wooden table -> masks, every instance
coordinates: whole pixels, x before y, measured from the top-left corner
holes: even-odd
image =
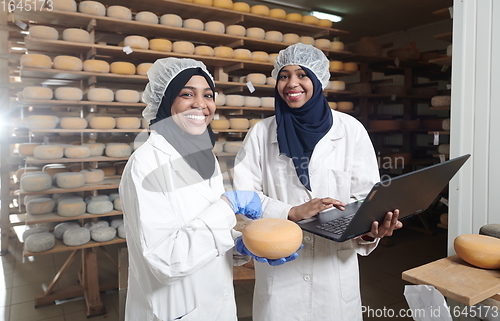
[[[420,285],[422,284],[431,285],[441,292],[444,296],[466,305],[472,306],[486,299],[491,298],[500,301],[500,270],[488,270],[475,267],[467,263],[458,257],[458,255],[454,255],[403,272],[402,279],[411,283]]]

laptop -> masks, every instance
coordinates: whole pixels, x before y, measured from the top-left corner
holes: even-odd
[[[311,218],[296,222],[303,230],[326,238],[334,241],[341,242],[368,233],[371,229],[372,221],[382,222],[387,212],[400,209],[399,221],[424,211],[428,208],[470,156],[470,153],[462,156],[437,164],[376,183],[364,200],[357,201],[346,205],[344,212],[335,208],[326,210]]]

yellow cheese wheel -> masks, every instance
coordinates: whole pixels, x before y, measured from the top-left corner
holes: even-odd
[[[261,121],[263,119],[250,119],[249,122],[249,126],[250,128],[254,126],[257,122]]]
[[[89,101],[108,102],[112,102],[114,99],[114,94],[112,90],[105,88],[92,88],[88,90],[87,94],[87,98]]]
[[[314,45],[316,47],[322,49],[329,49],[331,45],[331,41],[327,39],[316,39]]]
[[[139,118],[137,117],[117,117],[116,120],[116,128],[121,129],[139,129],[141,126],[141,122]]]
[[[193,3],[204,5],[211,6],[213,5],[213,0],[193,0]]]
[[[233,1],[231,0],[213,0],[213,6],[215,7],[227,9],[232,9],[233,7]]]
[[[455,238],[454,243],[454,248],[456,252],[463,260],[472,265],[486,269],[500,269],[500,239],[491,236],[471,234],[464,234],[466,235],[461,235]]]
[[[345,62],[344,65],[344,70],[346,71],[353,72],[358,71],[358,64],[354,62]]]
[[[243,242],[250,252],[258,256],[270,259],[277,259],[290,256],[298,250],[302,242],[303,233],[301,228],[295,223],[289,220],[277,218],[264,218],[256,220],[250,221],[242,231]]]
[[[51,0],[52,5],[53,9],[62,11],[75,12],[77,11],[77,5],[75,0]]]
[[[216,57],[225,58],[233,58],[234,54],[234,50],[230,47],[223,46],[219,46],[214,48],[215,55]]]
[[[163,51],[169,52],[172,51],[172,43],[170,40],[164,39],[159,39],[153,39],[149,40],[149,48],[150,50]]]
[[[302,22],[307,24],[316,25],[318,24],[319,19],[317,17],[310,15],[306,15],[302,17]]]
[[[93,15],[101,16],[105,16],[106,14],[106,7],[102,4],[100,2],[94,1],[81,1],[78,6],[78,10],[82,13]]]
[[[241,12],[250,13],[251,10],[250,5],[244,2],[237,2],[233,3],[233,10]]]
[[[269,16],[270,12],[270,8],[264,5],[255,5],[250,8],[250,12],[253,14],[265,16]]]
[[[193,43],[185,41],[177,41],[173,43],[173,52],[177,53],[190,54],[194,54],[195,48]]]
[[[283,35],[283,42],[289,44],[294,44],[299,42],[300,40],[300,38],[298,34],[290,33],[288,33]]]
[[[299,40],[299,42],[304,43],[302,44],[315,45],[315,39],[313,37],[307,36],[301,36]]]
[[[286,16],[286,20],[292,21],[295,22],[302,22],[303,16],[301,14],[297,13],[288,13]]]
[[[84,43],[90,43],[91,41],[91,37],[89,32],[85,30],[76,28],[69,28],[64,30],[62,34],[62,38],[64,41],[68,41]]]
[[[253,59],[252,58],[252,54],[251,51],[247,49],[239,48],[240,49],[236,49],[233,51],[233,55],[234,59],[249,60]]]
[[[140,75],[147,75],[148,70],[150,69],[153,64],[151,63],[142,63],[138,65],[136,69],[137,69],[137,74]]]
[[[114,5],[107,8],[107,16],[113,18],[125,20],[132,20],[132,14],[130,9],[126,7],[117,5]]]
[[[25,126],[29,129],[52,129],[56,127],[58,123],[58,117],[51,115],[29,115],[25,120]]]
[[[266,84],[267,78],[267,77],[265,74],[261,73],[251,73],[246,76],[246,81],[249,81],[253,83],[254,84],[262,85]]]
[[[244,99],[244,106],[247,107],[261,107],[261,98],[259,97],[249,96],[245,96]]]
[[[54,98],[57,100],[78,101],[81,101],[83,98],[83,92],[80,88],[72,87],[59,87],[55,89],[54,94]]]
[[[251,53],[251,59],[254,61],[264,62],[268,62],[269,61],[269,57],[268,53],[267,53],[263,51],[255,51]]]
[[[257,27],[251,27],[246,30],[246,37],[252,38],[255,39],[264,39],[266,34],[265,30],[261,28]]]
[[[52,61],[50,57],[45,55],[39,54],[25,54],[21,56],[20,63],[22,67],[26,67],[39,68],[48,69],[52,68]]]
[[[64,155],[64,150],[63,146],[59,145],[41,145],[34,148],[34,157],[38,159],[58,159],[63,157]]]
[[[103,60],[85,60],[83,63],[83,70],[89,72],[103,73],[107,73],[110,71],[110,67],[109,63]]]
[[[29,28],[29,36],[34,38],[50,40],[56,40],[60,37],[58,31],[54,28],[46,26],[42,26],[34,25]]]
[[[140,95],[138,91],[134,90],[122,89],[121,90],[117,90],[115,93],[115,99],[117,102],[130,103],[138,103],[140,99]]]
[[[233,118],[229,119],[230,124],[230,128],[233,129],[240,130],[244,130],[249,128],[249,120],[245,118]]]
[[[83,129],[87,127],[88,123],[88,122],[85,118],[75,117],[62,117],[59,126],[63,129]]]
[[[344,63],[341,61],[330,61],[329,66],[330,70],[343,70],[344,68]]]
[[[183,21],[181,17],[177,15],[173,14],[165,14],[161,16],[160,21],[161,24],[173,27],[181,28],[183,25]]]
[[[62,55],[54,58],[53,63],[53,68],[56,69],[75,71],[81,71],[83,67],[83,63],[82,62],[79,58],[71,56]]]
[[[354,105],[353,102],[347,101],[339,101],[341,102],[337,102],[337,109],[341,111],[352,111],[354,109]]]
[[[64,148],[64,156],[68,158],[74,158],[78,159],[83,158],[88,158],[90,155],[90,148],[86,146],[78,145],[70,145]]]
[[[240,107],[244,106],[244,96],[240,95],[226,95],[226,104],[227,106]]]
[[[214,56],[215,54],[215,52],[213,48],[209,46],[202,45],[195,47],[195,51],[194,53],[195,55],[210,56]]]
[[[331,20],[327,19],[318,19],[317,25],[321,27],[330,28],[333,26],[333,22]]]
[[[282,19],[286,19],[286,16],[287,14],[285,10],[277,8],[273,9],[272,8],[269,12],[269,16],[273,18]]]
[[[225,26],[222,22],[216,21],[210,21],[205,23],[204,28],[205,31],[214,33],[223,34],[225,33]]]
[[[283,38],[283,34],[281,32],[277,31],[267,31],[265,34],[265,40],[277,42],[282,42]]]
[[[334,110],[337,109],[337,103],[335,102],[328,102],[330,108]]]
[[[116,122],[115,118],[106,116],[101,116],[103,117],[94,117],[90,118],[89,123],[89,127],[93,129],[111,129],[115,128],[116,124]]]
[[[226,27],[226,34],[242,37],[244,37],[246,34],[246,28],[240,25],[230,25]]]
[[[274,54],[269,54],[269,62],[274,64],[275,61],[278,56],[278,54],[276,53],[272,53]],[[270,78],[272,78],[271,76]]]
[[[205,26],[203,22],[201,20],[197,19],[190,18],[183,21],[183,27],[187,29],[202,31],[203,31]]]
[[[127,62],[114,62],[110,64],[110,72],[113,73],[120,74],[133,75],[136,73],[136,69],[134,64]]]
[[[159,23],[159,19],[157,15],[155,13],[147,11],[140,11],[142,12],[138,12],[135,16],[135,20],[139,22],[154,24],[158,24]]]
[[[34,148],[43,144],[40,143],[20,143],[18,147],[18,154],[24,157],[29,156],[33,156]]]
[[[328,89],[340,91],[345,90],[345,88],[346,86],[344,81],[330,81],[328,87],[329,87]]]
[[[344,43],[343,43],[339,41],[332,41],[330,46],[330,50],[341,51],[345,50],[344,49]]]
[[[42,87],[28,86],[23,89],[23,95],[24,99],[31,100],[49,100],[53,98],[53,93],[52,89],[44,87]]]
[[[145,50],[149,49],[149,43],[148,39],[142,36],[137,36],[133,35],[135,36],[129,36],[125,37],[124,42],[124,46],[128,46],[132,48],[141,49]]]
[[[228,129],[230,128],[230,124],[229,120],[225,119],[213,119],[210,124],[211,128],[214,130],[223,130]]]
[[[274,108],[274,97],[261,97],[261,107],[270,108]]]

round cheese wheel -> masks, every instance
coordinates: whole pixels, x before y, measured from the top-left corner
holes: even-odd
[[[215,52],[213,48],[208,46],[202,45],[195,47],[195,51],[194,53],[195,55],[210,56],[214,56],[215,54]]]
[[[221,58],[233,58],[234,54],[234,50],[230,47],[223,46],[219,46],[214,48],[215,56]]]
[[[63,222],[58,224],[54,227],[54,231],[53,234],[57,240],[58,239],[61,240],[65,231],[72,228],[79,228],[80,226],[78,223],[74,222]]]
[[[335,102],[328,102],[329,107],[334,110],[337,109],[337,103]]]
[[[344,68],[344,63],[341,61],[330,61],[329,65],[330,70],[343,70]]]
[[[438,153],[441,154],[449,155],[450,153],[450,144],[440,144],[438,147]]]
[[[250,221],[242,231],[243,242],[250,252],[258,256],[270,259],[275,259],[287,257],[291,255],[297,251],[302,243],[302,239],[303,235],[302,230],[297,224],[287,219],[273,218],[264,218],[256,220]]]
[[[354,72],[358,71],[358,64],[354,62],[345,62],[344,65],[344,71]]]
[[[141,122],[139,118],[137,117],[117,117],[116,120],[116,128],[121,129],[139,129],[141,126]]]
[[[87,143],[82,145],[89,147],[90,151],[90,157],[101,156],[102,156],[103,153],[105,148],[105,145],[101,143]]]
[[[300,39],[299,35],[292,33],[288,33],[283,35],[283,42],[289,44],[294,44],[299,42],[300,40]]]
[[[115,128],[116,124],[116,122],[115,118],[106,116],[101,116],[103,117],[94,117],[90,118],[89,123],[89,127],[93,129],[111,129]]]
[[[343,51],[344,49],[344,43],[343,43],[339,41],[332,41],[330,46],[330,50],[339,51]]]
[[[105,88],[90,88],[87,93],[87,98],[89,101],[106,102],[112,102],[114,99],[114,94],[112,90]]]
[[[226,95],[226,104],[227,106],[240,107],[244,106],[244,96],[240,95]]]
[[[77,11],[77,5],[75,0],[51,0],[51,2],[53,9],[62,11],[75,12]]]
[[[79,172],[84,175],[85,179],[85,183],[88,184],[98,183],[103,181],[104,179],[104,171],[103,171],[100,169],[91,169],[89,170],[83,170]]]
[[[138,65],[136,69],[138,75],[147,75],[148,70],[150,69],[153,64],[151,63],[142,63]],[[139,98],[140,100],[141,96],[139,93]]]
[[[105,155],[109,157],[127,157],[131,155],[132,151],[132,149],[130,145],[125,143],[108,143],[105,150]]]
[[[56,69],[66,70],[77,71],[81,71],[83,67],[83,63],[82,62],[79,58],[71,56],[62,55],[54,58],[53,63],[53,68]]]
[[[451,119],[449,118],[442,120],[442,129],[446,131],[449,131],[451,126],[451,121],[450,123]]]
[[[55,205],[55,201],[51,198],[39,198],[31,200],[30,201],[26,203],[26,210],[27,214],[32,215],[40,215],[47,214],[51,213],[54,209]]]
[[[59,87],[55,89],[54,94],[54,98],[57,100],[78,101],[81,101],[83,98],[83,92],[80,88],[70,87]]]
[[[246,37],[252,38],[255,39],[264,39],[266,34],[265,30],[261,28],[257,27],[251,27],[246,30]]]
[[[213,0],[213,6],[215,7],[227,9],[231,9],[233,8],[233,4],[232,0]]]
[[[464,234],[455,238],[454,243],[454,248],[459,257],[468,263],[475,266],[486,269],[500,269],[500,239],[491,236],[471,234]]]
[[[302,36],[299,38],[299,42],[304,43],[302,44],[315,45],[315,39],[313,37],[307,36]]]
[[[63,146],[59,145],[41,145],[34,148],[34,157],[38,159],[58,159],[63,157],[64,155],[64,150]]]
[[[29,129],[52,129],[56,127],[59,121],[58,117],[51,115],[29,115],[25,120],[25,126]]]
[[[204,24],[204,29],[205,31],[214,33],[223,34],[225,33],[225,26],[222,22],[216,21],[209,21]]]
[[[100,165],[99,168],[104,171],[105,175],[105,177],[110,176],[116,175],[116,168],[115,166],[107,165]]]
[[[116,236],[117,232],[116,228],[110,227],[101,227],[95,229],[91,231],[91,238],[96,242],[106,242],[110,241]]]
[[[140,22],[153,24],[157,24],[159,23],[159,19],[157,15],[155,13],[147,11],[140,11],[142,12],[138,12],[135,16],[135,20]]]
[[[266,64],[269,60],[269,54],[263,51],[255,51],[251,53],[251,58],[253,61],[266,62]]]
[[[19,183],[22,175],[25,173],[32,172],[39,172],[43,170],[39,167],[29,167],[25,166],[25,167],[20,168],[14,173],[13,178],[15,182],[15,183]],[[27,203],[27,201],[23,202],[26,203]],[[38,145],[40,145],[39,143]]]
[[[38,253],[50,250],[55,246],[55,239],[54,235],[48,232],[43,233],[37,233],[30,236],[26,238],[24,246],[27,251],[33,253]]]
[[[212,150],[214,154],[222,153],[223,152],[223,148],[224,142],[217,142],[219,141],[215,142],[214,146]],[[228,123],[228,127],[229,129],[229,125]]]
[[[252,56],[251,50],[240,48],[239,49],[235,49],[233,52],[233,58],[236,59],[247,60],[251,60]]]
[[[47,173],[42,171],[36,171],[32,172],[27,172],[21,175],[20,182],[20,187],[22,191],[27,192],[37,192],[46,190],[52,188],[52,180],[51,176]]]
[[[321,27],[330,28],[333,26],[333,22],[331,20],[327,19],[318,19],[317,25]]]
[[[165,14],[161,16],[160,21],[161,24],[173,27],[181,28],[183,25],[183,21],[181,17],[177,15],[173,14]]]
[[[82,187],[85,183],[85,177],[82,173],[78,172],[68,172],[66,173],[60,173],[56,174],[55,178],[56,184],[59,188],[68,189],[78,188]]]
[[[112,73],[129,75],[133,75],[136,73],[136,69],[134,64],[127,62],[114,62],[110,64],[110,72]]]
[[[330,89],[333,90],[341,91],[345,90],[346,86],[344,81],[330,81]]]
[[[245,37],[246,33],[246,28],[240,25],[230,25],[226,27],[226,34],[242,37]]]
[[[347,101],[339,101],[341,102],[337,102],[337,109],[341,111],[352,111],[354,109],[354,105],[353,102]]]
[[[26,67],[39,68],[48,69],[52,68],[52,61],[50,57],[45,55],[39,54],[25,54],[21,56],[20,63],[22,67]]]
[[[213,119],[210,124],[210,125],[213,130],[225,130],[230,128],[230,124],[229,120],[225,119]]]
[[[87,212],[91,214],[103,214],[111,212],[113,209],[113,204],[111,201],[107,200],[94,200],[96,201],[92,201],[87,204]]]
[[[204,29],[204,24],[201,20],[192,18],[184,20],[183,25],[183,27],[187,29],[203,31]]]
[[[83,70],[89,72],[104,73],[108,73],[110,70],[110,66],[108,62],[101,60],[85,60],[83,63]]]
[[[46,26],[42,26],[34,25],[29,27],[29,36],[33,38],[43,39],[50,40],[58,40],[59,36],[59,35],[58,31],[54,28]]]
[[[82,13],[93,15],[101,16],[105,16],[106,14],[106,7],[102,4],[100,2],[94,1],[81,1],[78,6],[78,10]]]
[[[274,64],[275,61],[278,56],[278,54],[276,53],[272,53],[274,54],[269,54],[269,62],[273,64]]]
[[[283,34],[281,32],[277,31],[267,31],[265,34],[265,40],[277,42],[282,42],[283,38]]]
[[[315,47],[323,49],[330,49],[331,43],[331,41],[327,39],[316,39],[314,45]]]
[[[443,95],[445,96],[436,96],[432,97],[431,101],[431,105],[434,107],[447,107],[451,105],[451,96],[447,95]]]
[[[266,84],[272,86],[276,86],[276,79],[275,79],[272,77],[267,77]]]
[[[308,24],[314,25],[318,25],[319,19],[317,17],[310,15],[306,15],[302,17],[302,22]]]
[[[123,224],[117,227],[117,236],[124,239],[126,238],[126,233],[124,224]]]
[[[117,90],[115,93],[115,99],[117,102],[130,103],[138,103],[140,99],[140,95],[138,91],[134,90],[120,89],[122,90]]]
[[[262,85],[266,84],[267,78],[265,74],[259,73],[251,73],[246,76],[246,80],[252,82],[252,84],[255,84]]]
[[[250,12],[253,14],[265,16],[269,16],[270,12],[270,8],[264,5],[255,5],[250,8]]]
[[[245,118],[233,118],[229,119],[231,129],[240,130],[244,130],[249,128],[249,120]]]
[[[153,39],[149,40],[149,49],[152,50],[161,51],[165,51],[169,52],[172,51],[172,43],[171,41],[166,39],[162,39],[158,38],[159,39]]]
[[[64,217],[71,217],[81,215],[85,213],[86,209],[86,204],[81,197],[72,196],[74,197],[69,197],[59,200],[57,206],[57,214]]]
[[[114,5],[107,8],[107,16],[113,18],[125,20],[132,20],[132,13],[130,9],[126,7],[117,5]]]
[[[149,129],[149,121],[147,119],[143,118],[141,120],[141,128],[147,129],[148,127]]]
[[[76,228],[70,229],[64,232],[63,237],[63,243],[67,246],[79,246],[83,245],[87,243],[91,240],[91,234],[90,230],[84,227],[78,227],[80,228]]]
[[[185,41],[177,41],[173,43],[173,52],[187,54],[194,54],[195,48],[193,43]]]
[[[260,97],[246,96],[244,98],[244,106],[249,107],[260,107],[261,105],[261,99]]]
[[[251,9],[249,4],[244,2],[234,2],[233,5],[232,9],[236,11],[248,13],[250,13]]]
[[[213,4],[213,0],[194,0],[191,2],[198,4],[210,6],[214,5]]]
[[[83,43],[90,43],[91,41],[90,33],[87,31],[82,29],[74,28],[68,28],[63,31],[62,35],[62,39],[65,41],[69,41]]]
[[[295,22],[302,22],[303,16],[301,14],[297,13],[288,13],[286,16],[286,20],[292,21]]]
[[[24,156],[22,157],[29,156],[33,156],[34,148],[41,145],[41,143],[20,143],[18,147],[18,151],[19,155]]]
[[[221,106],[225,105],[226,101],[226,96],[223,94],[217,94],[215,100],[216,106]]]
[[[100,201],[104,200],[109,201],[109,197],[108,195],[100,194],[98,195],[87,196],[85,199],[86,204],[88,204],[93,201]],[[100,224],[104,224],[105,223],[99,222]],[[90,222],[89,225],[92,225]],[[110,225],[105,225],[108,226]],[[87,225],[86,226],[87,228]]]
[[[257,122],[261,121],[261,119],[250,119],[249,122],[249,126],[250,128],[254,126]]]
[[[60,120],[59,126],[63,129],[84,129],[88,126],[88,121],[84,118],[76,117],[62,117]]]
[[[148,39],[142,36],[126,36],[124,40],[124,46],[128,46],[132,48],[141,49],[145,50],[149,49],[149,43]]]
[[[270,9],[269,14],[270,17],[280,19],[286,19],[286,16],[287,14],[285,10],[277,8],[273,9]]]
[[[40,87],[28,86],[23,89],[23,95],[25,99],[30,100],[49,100],[53,98],[53,93],[52,89],[44,87]]]
[[[239,151],[242,145],[242,142],[226,142],[223,147],[224,151],[225,152],[233,154],[237,154]]]
[[[24,231],[22,237],[23,241],[26,241],[29,236],[36,234],[43,233],[47,233],[48,231],[49,230],[45,227],[40,226],[38,227],[31,227]]]
[[[68,158],[77,158],[75,159],[88,158],[90,155],[90,150],[91,149],[86,146],[78,145],[71,145],[64,148],[64,156]]]
[[[261,97],[261,106],[267,108],[274,108],[274,97]]]

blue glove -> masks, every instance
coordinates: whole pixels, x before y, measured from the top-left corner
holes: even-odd
[[[267,263],[272,266],[276,266],[281,265],[287,262],[295,260],[298,256],[298,253],[296,252],[289,256],[285,258],[273,259],[269,259],[257,256],[250,252],[246,246],[244,244],[241,236],[236,239],[235,246],[237,251],[242,254],[245,255],[253,257],[256,261],[263,263]],[[302,244],[297,251],[301,249],[303,246]]]
[[[262,211],[262,206],[260,198],[256,192],[248,191],[242,191],[239,190],[227,192],[223,194],[229,201],[231,207],[235,214],[241,214],[245,216],[250,219],[256,219],[260,218]]]

